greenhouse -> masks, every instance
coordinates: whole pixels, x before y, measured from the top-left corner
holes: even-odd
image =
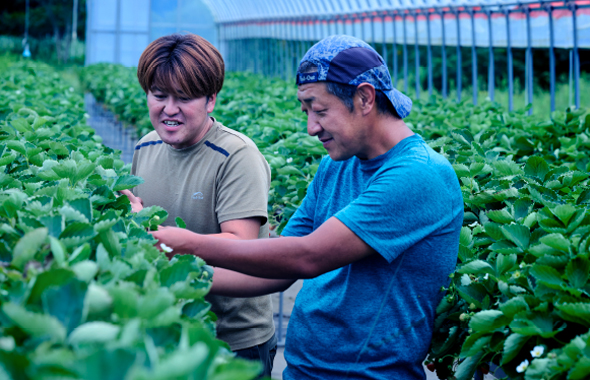
[[[145,379],[238,380],[267,379],[590,380],[590,1],[500,0],[99,0],[18,0],[0,7],[0,249],[0,379]]]

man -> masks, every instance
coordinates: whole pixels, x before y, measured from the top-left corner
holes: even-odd
[[[216,269],[213,281],[213,292],[247,297],[285,289],[296,279],[305,278],[303,287],[297,297],[287,333],[285,355],[288,364],[283,379],[425,379],[422,363],[430,345],[436,306],[442,297],[441,286],[447,285],[456,263],[459,237],[463,216],[463,203],[458,180],[451,165],[408,128],[402,120],[410,111],[412,101],[392,87],[390,75],[379,54],[364,42],[349,36],[331,36],[314,45],[302,59],[297,76],[298,96],[302,109],[308,116],[308,134],[318,137],[329,154],[322,162],[302,204],[283,231],[284,238],[241,242],[206,237],[176,228],[164,228],[153,233],[156,238],[174,248],[173,253],[189,253],[202,257],[211,264],[225,269]]]
[[[219,52],[207,41],[199,36],[188,34],[161,37],[150,44],[142,54],[138,67],[138,80],[146,94],[150,119],[155,130],[141,139],[136,146],[131,172],[146,181],[134,189],[134,194],[125,192],[132,202],[134,211],[142,209],[141,199],[144,206],[159,205],[169,212],[168,225],[172,225],[176,217],[182,217],[190,231],[231,239],[254,239],[268,237],[267,210],[270,168],[253,142],[243,135],[222,125],[209,115],[214,109],[217,95],[222,88],[224,77],[224,62]],[[275,335],[270,295],[247,299],[212,296],[207,298],[218,317],[217,337],[229,344],[239,357],[261,361],[264,367],[264,374],[270,376],[277,343]]]

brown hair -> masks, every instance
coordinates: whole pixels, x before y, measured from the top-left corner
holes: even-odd
[[[223,85],[225,68],[222,56],[214,46],[202,37],[192,34],[181,35],[176,34],[161,37],[149,44],[140,57],[137,72],[138,79],[141,86],[146,93],[155,88],[163,92],[180,97],[198,98],[219,93]]]

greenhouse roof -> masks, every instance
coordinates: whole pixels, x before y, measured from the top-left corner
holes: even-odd
[[[511,5],[529,3],[539,3],[539,0],[523,0],[519,1],[511,0],[327,0],[323,1],[311,0],[300,0],[296,1],[286,0],[261,1],[257,0],[204,0],[211,10],[216,22],[221,23],[252,20],[260,20],[282,18],[319,17],[369,12],[388,11],[396,9],[409,9],[447,7],[478,6],[490,6]]]

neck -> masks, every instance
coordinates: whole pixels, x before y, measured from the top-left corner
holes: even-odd
[[[388,117],[381,115],[375,115],[372,125],[369,129],[370,137],[370,149],[366,159],[371,159],[379,156],[387,152],[404,139],[415,134],[405,123],[402,119],[396,119],[392,117]]]

